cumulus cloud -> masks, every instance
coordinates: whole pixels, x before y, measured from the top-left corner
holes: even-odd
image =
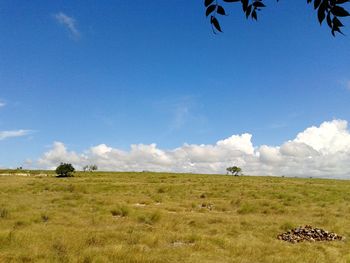
[[[25,136],[31,133],[31,131],[29,130],[14,130],[10,131],[0,131],[0,140],[3,140],[14,137],[20,137]]]
[[[135,171],[149,170],[158,171],[204,173],[225,173],[226,167],[234,165],[240,166],[246,174],[255,175],[315,176],[324,177],[350,178],[350,134],[347,121],[341,120],[335,120],[323,123],[319,126],[310,127],[299,133],[295,139],[286,142],[278,146],[260,145],[255,147],[252,142],[252,135],[247,133],[239,135],[234,135],[228,138],[218,141],[214,144],[185,144],[175,149],[165,150],[158,148],[156,144],[146,145],[142,144],[132,145],[129,151],[125,151],[102,144],[93,147],[82,153],[67,150],[66,146],[61,142],[55,142],[52,148],[37,161],[38,165],[43,168],[54,168],[61,162],[69,162],[80,168],[88,164],[97,164],[100,170]]]
[[[78,38],[80,37],[80,33],[76,26],[76,21],[74,18],[67,15],[62,12],[60,12],[56,14],[55,13],[54,17],[60,24],[66,27],[74,38]]]
[[[43,157],[38,160],[39,165],[45,167],[49,169],[53,169],[54,168],[61,162],[66,162],[73,163],[77,165],[83,162],[84,160],[84,156],[83,154],[79,155],[74,152],[69,152],[64,144],[60,142],[54,142],[52,149],[45,153],[44,153]]]

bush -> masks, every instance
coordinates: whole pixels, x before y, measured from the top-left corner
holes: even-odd
[[[75,168],[71,165],[73,164],[65,163],[61,163],[55,170],[58,177],[72,177],[75,170]]]

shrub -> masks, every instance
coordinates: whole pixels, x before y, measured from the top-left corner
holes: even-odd
[[[73,164],[67,163],[61,163],[56,169],[55,171],[59,178],[60,177],[72,177],[75,170],[75,168],[71,165]]]

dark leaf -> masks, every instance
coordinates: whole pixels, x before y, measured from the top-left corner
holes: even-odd
[[[337,4],[343,4],[349,2],[349,0],[337,0],[337,2],[336,0]]]
[[[321,3],[321,0],[315,0],[314,3],[314,9],[317,9]]]
[[[249,5],[246,10],[246,17],[248,18],[250,16],[252,9],[252,5]]]
[[[216,5],[210,5],[206,10],[206,16],[207,16],[211,13],[216,9]]]
[[[321,25],[323,21],[324,20],[326,15],[325,16],[326,6],[324,3],[322,3],[319,8],[318,11],[318,19]]]
[[[256,1],[258,2],[254,2],[253,5],[255,7],[256,7],[260,8],[265,7],[265,3],[264,5],[262,2]]]
[[[247,0],[241,0],[242,4],[243,11],[246,12],[246,11],[248,7],[249,1]]]
[[[341,22],[337,17],[334,17],[333,20],[333,27],[343,27],[344,26]]]
[[[334,32],[340,32],[338,33],[343,34],[339,27],[335,27],[332,29],[332,33],[334,37],[335,36]]]
[[[345,17],[350,15],[348,11],[347,11],[342,7],[338,6],[334,6],[331,10],[332,14],[336,16]]]
[[[212,16],[211,19],[211,23],[215,28],[217,30],[220,32],[222,32],[220,25],[218,21],[215,17]]]
[[[221,15],[226,15],[226,13],[223,7],[219,5],[217,7],[217,13]]]
[[[204,3],[205,7],[207,7],[211,4],[212,4],[214,0],[205,0]]]
[[[253,17],[251,18],[257,20],[257,15],[256,10],[253,10],[251,16]]]
[[[327,20],[326,20],[329,27],[332,28],[332,23],[331,14],[329,11],[327,15]]]

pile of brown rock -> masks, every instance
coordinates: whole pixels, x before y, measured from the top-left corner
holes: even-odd
[[[343,238],[344,237],[338,235],[335,233],[326,231],[322,229],[318,228],[314,228],[309,225],[305,225],[307,226],[301,227],[301,226],[281,234],[276,237],[280,240],[281,240],[293,243],[296,243],[306,241],[312,242],[319,241],[327,241],[342,240]]]

